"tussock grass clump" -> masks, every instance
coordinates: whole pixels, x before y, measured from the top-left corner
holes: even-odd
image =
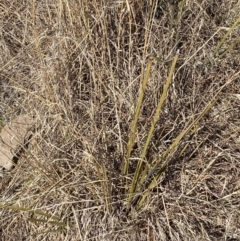
[[[0,66],[0,126],[21,114],[27,114],[37,121],[29,145],[13,170],[3,173],[1,183],[1,235],[3,240],[194,240],[240,240],[239,211],[239,117],[239,17],[240,7],[237,1],[165,1],[161,0],[139,1],[52,1],[3,1],[0,5],[0,47],[1,51]]]

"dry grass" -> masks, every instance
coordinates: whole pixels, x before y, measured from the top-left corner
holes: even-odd
[[[98,0],[32,1],[2,0],[0,7],[0,126],[22,113],[33,116],[37,122],[31,143],[12,172],[5,172],[1,181],[0,204],[10,207],[1,209],[0,235],[2,240],[169,240],[220,240],[229,241],[240,240],[240,181],[240,107],[239,90],[240,82],[238,72],[240,68],[239,45],[239,25],[232,27],[239,17],[240,5],[239,0],[221,1],[214,0],[190,1],[139,0],[129,1]],[[142,208],[126,210],[127,198],[136,167],[144,144],[173,59],[179,48],[180,52],[173,78],[143,164],[152,167],[162,154],[203,110],[221,87],[235,75],[233,81],[222,90],[218,99],[212,108],[180,143],[172,154],[164,174],[148,195]],[[135,141],[131,153],[127,176],[122,175],[122,170],[139,91],[140,82],[150,57],[157,57],[159,61],[154,61],[146,88],[142,107],[139,115]],[[230,28],[232,33],[226,35]]]

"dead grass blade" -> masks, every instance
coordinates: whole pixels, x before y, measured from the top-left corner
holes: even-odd
[[[107,206],[108,211],[111,215],[112,211],[111,192],[110,184],[107,173],[107,170],[104,164],[101,165],[95,161],[94,160],[95,167],[97,172],[98,178],[100,182],[102,189],[104,193],[105,202]]]
[[[104,165],[102,168],[103,172],[103,176],[104,180],[103,184],[104,188],[105,198],[109,214],[113,213],[112,212],[112,203],[111,199],[112,195],[111,192],[111,188],[107,173],[106,167]]]

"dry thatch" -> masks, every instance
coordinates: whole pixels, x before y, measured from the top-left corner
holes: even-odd
[[[180,53],[173,79],[159,120],[146,156],[148,163],[153,163],[185,127],[199,114],[221,86],[240,70],[239,43],[239,25],[234,28],[219,50],[215,51],[220,41],[239,17],[240,7],[239,1],[200,0],[190,1],[143,0],[123,1],[103,0],[55,1],[2,0],[0,5],[0,126],[23,113],[33,116],[38,124],[28,148],[12,171],[4,172],[1,182],[0,204],[1,208],[0,237],[4,240],[183,240],[240,240],[240,210],[239,206],[240,164],[239,146],[240,124],[239,75],[223,90],[212,109],[183,141],[173,155],[162,179],[150,194],[141,210],[125,211],[127,185],[133,174],[150,126],[152,117],[169,71],[169,66],[178,48]],[[132,152],[128,180],[122,176],[121,171],[129,137],[141,79],[148,61],[153,56],[159,57],[152,68],[139,118],[136,141]],[[61,222],[56,221],[42,213],[61,217]],[[40,214],[29,210],[42,210]]]

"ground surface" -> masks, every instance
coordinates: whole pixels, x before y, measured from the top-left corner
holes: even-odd
[[[86,1],[53,1],[1,0],[0,5],[0,128],[21,114],[29,115],[37,121],[29,144],[12,170],[4,172],[1,179],[0,204],[5,207],[0,209],[0,240],[24,240],[197,240],[236,241],[240,239],[240,77],[236,73],[240,70],[239,39],[239,25],[234,28],[219,50],[215,51],[218,44],[240,15],[240,4],[239,0],[151,1],[138,0],[128,1]],[[141,76],[150,58],[156,56],[161,61],[154,61],[139,119],[137,137],[132,154],[128,180],[132,177],[156,107],[169,71],[169,64],[179,48],[180,53],[173,79],[147,155],[147,162],[152,163],[173,142],[176,137],[203,109],[223,84],[233,77],[233,81],[225,87],[210,112],[194,127],[194,131],[184,138],[179,147],[180,151],[185,147],[183,154],[176,150],[162,179],[148,197],[143,207],[139,211],[133,209],[128,214],[124,211],[126,187],[121,172],[122,164],[126,151],[131,125],[138,96]],[[40,214],[29,210],[37,210],[61,217],[61,221],[54,222]],[[106,167],[108,179],[100,180],[97,166]],[[112,213],[109,209],[107,193],[111,193]],[[110,191],[104,189],[106,181]],[[16,210],[17,206],[29,209]]]

